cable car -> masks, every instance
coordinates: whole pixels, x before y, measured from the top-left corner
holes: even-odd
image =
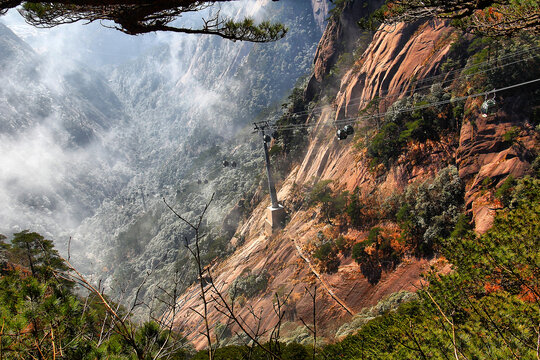
[[[232,168],[236,168],[237,167],[237,163],[234,161],[232,161],[231,166]]]
[[[485,100],[482,105],[480,109],[481,115],[485,118],[495,113],[497,109],[497,104],[495,100],[495,93],[493,93],[493,97],[489,99],[487,99],[487,94]]]
[[[337,130],[336,135],[338,139],[339,140],[343,140],[347,138],[347,136],[348,136],[346,131],[342,129],[338,129],[340,130]]]
[[[481,107],[481,111],[482,117],[486,118],[489,115],[494,114],[496,111],[496,101],[493,99],[489,99],[485,101],[484,102]]]
[[[224,167],[228,167],[229,166],[229,162],[226,160],[225,159],[222,163]]]
[[[206,178],[204,181],[204,184],[208,184],[208,180]]]
[[[202,182],[199,178],[197,182],[199,184],[199,186]]]
[[[271,140],[272,139],[271,136],[270,136],[266,134],[263,136],[263,141],[267,143],[269,143]]]
[[[347,125],[342,129],[348,134],[346,135],[350,135],[354,134],[354,129],[351,125]]]

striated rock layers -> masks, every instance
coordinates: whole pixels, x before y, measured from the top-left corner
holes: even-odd
[[[350,314],[332,298],[332,293],[354,312],[375,304],[383,297],[400,290],[413,291],[419,284],[419,274],[429,266],[429,260],[408,259],[391,272],[382,274],[379,283],[371,285],[361,273],[358,266],[350,257],[343,258],[338,271],[331,275],[314,273],[310,265],[302,257],[308,244],[320,232],[332,232],[326,225],[317,221],[317,214],[312,210],[292,212],[290,221],[284,230],[268,239],[264,234],[264,210],[269,205],[266,197],[237,231],[245,242],[229,258],[211,268],[218,285],[225,292],[235,279],[248,269],[255,273],[264,269],[270,274],[266,292],[248,300],[238,313],[245,319],[250,319],[249,306],[261,311],[262,328],[269,329],[275,324],[276,318],[272,307],[273,293],[291,293],[291,301],[287,308],[286,320],[300,325],[300,317],[308,318],[311,307],[311,300],[304,289],[320,283],[321,289],[317,302],[321,310],[318,320],[328,336],[342,322],[349,318]],[[312,132],[309,146],[304,161],[293,170],[281,186],[278,193],[279,199],[287,205],[291,203],[296,188],[311,182],[313,178],[332,179],[336,188],[351,190],[358,186],[365,192],[405,185],[417,177],[433,176],[443,162],[449,162],[447,152],[433,150],[433,163],[427,160],[416,170],[407,174],[394,169],[383,179],[375,179],[365,162],[358,160],[358,156],[350,146],[336,141],[332,130],[321,124],[330,122],[340,114],[354,111],[352,102],[353,94],[373,94],[385,91],[399,91],[407,86],[407,81],[415,74],[422,76],[432,73],[449,47],[435,48],[438,40],[449,36],[450,30],[440,22],[423,25],[415,25],[412,29],[402,26],[393,32],[381,32],[376,35],[374,43],[358,61],[354,71],[347,73],[338,96],[338,109],[328,108],[314,121],[320,123]],[[198,287],[191,287],[178,302],[183,309],[175,318],[177,326],[193,329],[202,325],[200,318],[189,309],[202,310]],[[213,310],[210,316],[211,323],[227,323],[227,317]],[[190,338],[198,348],[205,347],[205,340],[194,331]],[[350,232],[345,235],[353,241],[365,238],[366,233]],[[331,37],[328,33],[336,30],[329,25],[320,43]],[[319,45],[318,57],[326,56]]]
[[[308,100],[312,99],[320,89],[321,84],[332,68],[336,64],[341,53],[350,51],[357,46],[357,40],[363,32],[357,25],[358,20],[374,11],[382,5],[383,1],[379,0],[368,1],[368,0],[346,2],[344,10],[339,16],[333,15],[330,18],[318,46],[314,61],[314,73],[310,79],[306,92],[306,96]]]
[[[476,110],[464,120],[459,137],[459,146],[456,152],[456,163],[459,169],[459,175],[466,183],[466,193],[465,197],[467,208],[472,211],[475,224],[476,231],[482,233],[488,230],[493,222],[495,211],[502,205],[487,192],[481,190],[486,186],[500,186],[509,175],[518,178],[527,174],[534,159],[533,152],[540,142],[538,134],[526,120],[526,116],[523,112],[523,100],[518,97],[504,99],[504,106],[494,114],[484,118]],[[467,104],[469,108],[478,109],[481,104],[481,99]],[[516,133],[514,137],[507,136],[512,132]]]
[[[500,182],[508,175],[520,176],[527,172],[531,159],[530,150],[539,143],[532,130],[525,127],[516,98],[494,116],[482,118],[477,111],[471,111],[458,136],[448,135],[439,141],[413,145],[409,150],[418,154],[413,162],[403,156],[385,173],[373,172],[362,153],[353,149],[350,142],[337,142],[333,128],[325,126],[335,120],[356,116],[373,96],[387,97],[388,101],[380,104],[381,111],[419,84],[413,80],[421,80],[434,74],[447,56],[456,32],[442,21],[428,22],[385,27],[375,34],[371,43],[342,79],[335,106],[324,109],[318,118],[310,119],[315,125],[309,136],[310,140],[304,159],[288,176],[279,189],[278,197],[289,211],[290,220],[282,231],[268,238],[264,234],[264,211],[269,203],[268,197],[262,200],[237,232],[244,241],[231,256],[211,267],[216,284],[225,294],[231,284],[246,271],[257,273],[264,269],[269,276],[266,290],[251,298],[244,298],[236,313],[250,325],[257,323],[248,309],[253,309],[260,318],[261,329],[271,329],[277,320],[272,304],[276,294],[291,294],[285,309],[286,329],[292,331],[301,324],[300,319],[311,319],[312,303],[306,288],[319,287],[317,302],[319,328],[323,336],[329,336],[354,313],[373,305],[386,296],[401,290],[414,291],[420,284],[420,274],[440,259],[405,258],[394,270],[381,272],[379,282],[370,283],[350,256],[339,255],[341,263],[333,274],[320,274],[309,260],[310,245],[320,237],[336,238],[341,232],[349,242],[358,242],[367,238],[367,233],[354,230],[340,231],[339,226],[331,226],[319,221],[317,210],[294,210],[299,189],[317,179],[330,179],[335,190],[351,190],[358,188],[363,196],[371,194],[384,198],[414,182],[434,177],[437,172],[449,164],[458,165],[460,175],[466,184],[466,202],[475,215],[478,232],[485,230],[496,202],[484,197],[478,186],[488,177]],[[336,60],[338,44],[343,43],[345,21],[341,18],[331,20],[320,42],[315,61],[315,71],[305,96],[314,96],[325,75]],[[192,310],[203,311],[198,286],[192,286],[179,300],[182,309],[174,319],[178,327],[196,329],[189,337],[198,349],[207,346],[204,337],[197,335],[202,329],[202,321]],[[240,330],[220,312],[211,310],[210,323],[229,324],[233,332]],[[519,125],[519,136],[510,143],[504,140],[504,133]],[[392,230],[393,224],[383,224]],[[475,104],[467,103],[465,107],[470,108]]]

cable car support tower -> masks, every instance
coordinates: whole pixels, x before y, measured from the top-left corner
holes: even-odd
[[[279,204],[270,165],[270,161],[268,149],[268,144],[271,140],[271,137],[267,134],[265,132],[270,126],[268,121],[263,121],[254,123],[255,129],[256,132],[260,133],[263,141],[263,147],[265,158],[266,169],[268,181],[268,185],[271,202],[271,205],[266,210],[266,214],[265,231],[268,236],[282,227],[282,223],[285,215],[285,210],[283,206]]]

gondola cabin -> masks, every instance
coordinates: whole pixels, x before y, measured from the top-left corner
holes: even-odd
[[[336,133],[336,138],[337,136],[338,140],[345,140],[347,137],[348,136],[346,131],[342,129],[338,129]]]
[[[497,108],[497,104],[495,100],[496,99],[488,99],[483,102],[480,111],[483,117],[485,118],[492,114],[496,113]]]

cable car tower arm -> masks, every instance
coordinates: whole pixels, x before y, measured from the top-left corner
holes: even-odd
[[[277,193],[275,188],[275,184],[273,179],[271,171],[269,154],[268,149],[268,144],[271,139],[269,135],[265,134],[265,130],[270,127],[268,121],[258,122],[254,123],[255,131],[260,132],[263,142],[263,146],[265,158],[266,170],[267,174],[269,191],[271,200],[271,204],[272,208],[279,208],[279,205],[277,197]]]

